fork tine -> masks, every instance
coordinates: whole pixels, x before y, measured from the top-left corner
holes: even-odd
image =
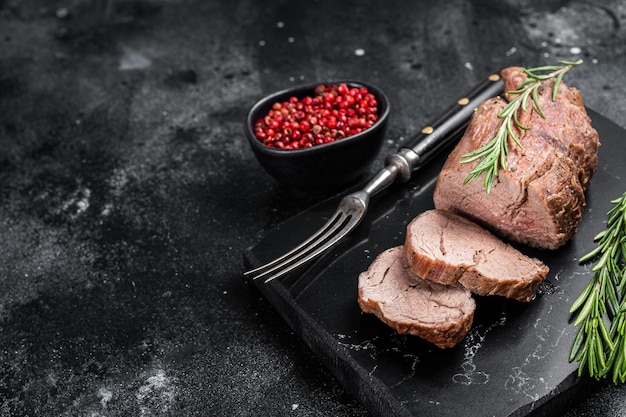
[[[275,267],[289,259],[311,245],[311,244],[319,239],[323,235],[338,221],[343,211],[339,208],[325,224],[306,240],[291,250],[280,257],[266,264],[245,272],[244,271],[244,276],[255,275],[253,279],[257,279],[261,276],[266,275],[266,271],[270,271]]]
[[[337,222],[333,228],[329,230],[323,235],[319,237],[317,241],[303,252],[287,260],[271,269],[266,271],[258,277],[263,276],[269,276],[265,279],[265,283],[282,276],[290,272],[321,254],[350,232],[357,222],[350,223],[355,217],[351,215],[347,215]]]
[[[307,250],[300,255],[295,256],[279,265],[278,265],[262,274],[262,276],[271,275],[265,279],[265,283],[288,273],[311,260],[324,252],[347,234],[358,224],[360,217],[356,217],[352,214],[346,214],[343,220],[336,223],[336,227],[328,231],[322,236],[320,236],[315,245],[311,245]]]
[[[299,251],[292,251],[291,255],[287,257],[283,257],[283,260],[269,268],[265,269],[253,278],[256,279],[263,277],[268,277],[265,282],[286,274],[314,257],[315,255],[310,255],[319,247],[325,243],[328,239],[333,237],[337,232],[341,230],[346,220],[346,213],[342,211],[337,211],[336,215],[331,224],[314,235],[315,239],[310,239],[307,245],[302,245]]]
[[[257,279],[263,277],[268,277],[265,282],[267,282],[284,275],[312,259],[320,254],[348,234],[360,221],[366,208],[365,196],[361,192],[345,196],[340,202],[338,208],[330,220],[313,235],[297,247],[281,257],[267,264],[246,272],[243,275],[255,275],[252,279]],[[359,203],[355,207],[355,202]]]

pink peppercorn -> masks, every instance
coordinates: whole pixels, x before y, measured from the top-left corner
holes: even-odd
[[[308,96],[301,99],[292,96],[286,101],[274,103],[267,115],[259,119],[254,126],[255,136],[263,143],[268,146],[284,149],[298,149],[332,142],[359,133],[373,125],[378,119],[378,104],[375,96],[364,87],[359,88],[349,87],[346,83],[328,86],[320,85],[315,88],[313,97]]]

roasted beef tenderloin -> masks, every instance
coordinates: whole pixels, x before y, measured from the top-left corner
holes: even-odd
[[[458,283],[473,293],[481,296],[498,295],[526,302],[534,298],[537,286],[544,280],[549,270],[541,261],[527,256],[477,224],[453,213],[441,210],[429,210],[419,215],[408,224],[404,248],[408,266],[413,274],[440,284],[451,285]]]
[[[528,130],[517,129],[516,136],[520,139],[523,149],[510,140],[506,169],[500,170],[489,195],[485,191],[482,178],[465,184],[465,179],[476,163],[461,164],[462,155],[470,152],[489,142],[495,135],[502,121],[497,116],[511,98],[509,94],[488,100],[477,108],[463,137],[449,156],[438,178],[434,193],[435,208],[449,210],[461,214],[489,228],[502,237],[534,247],[549,249],[556,249],[568,241],[577,231],[585,205],[585,190],[597,167],[598,133],[592,126],[579,92],[574,88],[568,88],[563,82],[559,86],[556,100],[551,100],[554,81],[550,81],[540,90],[539,103],[545,114],[545,118],[532,106],[520,114],[520,121]],[[514,89],[527,78],[519,67],[511,67],[502,71],[506,92]]]
[[[358,276],[358,302],[363,312],[374,314],[382,321],[399,333],[415,335],[428,341],[441,348],[452,348],[464,337],[471,327],[476,306],[470,291],[457,284],[449,286],[423,279],[411,273],[405,257],[403,247],[397,246],[382,252],[372,263],[367,270]]]

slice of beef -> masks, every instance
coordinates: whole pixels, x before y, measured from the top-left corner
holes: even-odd
[[[597,167],[598,133],[592,126],[578,91],[561,82],[555,102],[551,98],[553,81],[540,91],[539,102],[546,115],[545,119],[531,105],[527,112],[521,114],[520,120],[529,130],[517,129],[516,135],[521,141],[523,149],[510,141],[506,169],[499,172],[490,194],[486,194],[483,184],[483,178],[464,184],[465,179],[476,163],[460,164],[461,157],[490,141],[503,121],[497,116],[507,103],[506,99],[498,97],[488,100],[477,108],[463,137],[449,156],[438,178],[433,198],[437,208],[453,211],[472,219],[502,236],[517,242],[540,248],[555,249],[561,246],[575,234],[582,217],[585,201],[584,191]],[[527,78],[516,66],[501,71],[508,91]]]
[[[480,295],[499,295],[525,302],[530,301],[534,298],[536,288],[545,278],[549,270],[541,261],[528,257],[510,245],[504,242],[477,224],[453,213],[440,210],[431,210],[420,214],[408,224],[404,248],[407,261],[412,273],[421,277],[441,284],[450,285],[458,282],[473,293]]]
[[[449,348],[454,346],[464,337],[471,327],[476,306],[470,292],[461,286],[445,286],[414,276],[409,270],[402,247],[398,246],[382,252],[373,262],[367,270],[359,275],[358,284],[358,302],[363,312],[375,314],[378,318],[401,334],[411,334],[424,339],[441,348]]]

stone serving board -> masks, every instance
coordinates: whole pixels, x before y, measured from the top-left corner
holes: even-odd
[[[577,364],[568,362],[569,350],[576,332],[568,308],[592,276],[591,265],[579,265],[577,259],[594,248],[593,236],[604,228],[610,201],[626,191],[626,165],[623,160],[626,150],[626,131],[597,113],[589,110],[594,126],[600,133],[601,144],[598,169],[587,192],[587,205],[579,231],[571,241],[557,251],[541,251],[520,247],[522,251],[543,261],[551,268],[533,303],[522,303],[498,297],[477,297],[477,308],[473,327],[465,338],[453,349],[441,350],[413,336],[399,335],[372,315],[362,313],[357,303],[357,277],[383,249],[403,244],[406,224],[418,214],[433,207],[432,195],[437,176],[445,160],[445,154],[439,157],[407,183],[395,185],[373,198],[371,207],[361,225],[338,246],[313,263],[269,284],[253,282],[297,334],[333,373],[343,386],[375,416],[539,416],[558,415],[586,396],[598,383],[587,378],[577,378]],[[244,254],[246,266],[253,267],[275,258],[302,241],[325,222],[334,211],[341,196],[337,196],[285,221]]]

